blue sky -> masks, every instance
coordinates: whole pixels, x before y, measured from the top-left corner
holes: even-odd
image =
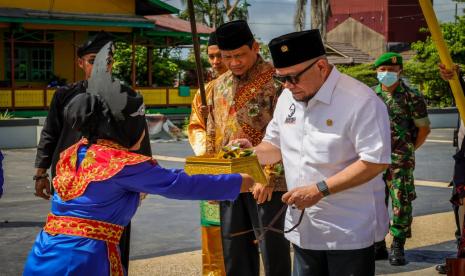
[[[257,37],[266,42],[275,37],[284,34],[294,31],[293,24],[293,18],[295,10],[295,6],[296,0],[247,0],[251,5],[249,8],[249,24],[252,30]],[[440,21],[454,21],[455,4],[452,0],[434,0],[434,8]],[[163,0],[166,2],[178,8],[183,8],[179,0]],[[463,10],[465,7],[465,3],[459,3],[458,6],[459,15],[463,15]],[[311,21],[307,15],[306,22]],[[309,24],[308,22],[307,28],[309,28]]]

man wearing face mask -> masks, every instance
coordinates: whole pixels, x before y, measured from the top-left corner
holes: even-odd
[[[386,185],[386,192],[391,197],[393,216],[389,231],[393,237],[389,261],[391,265],[405,265],[406,261],[404,253],[404,246],[406,239],[411,237],[412,212],[412,202],[416,197],[413,174],[415,166],[415,152],[424,142],[430,131],[430,122],[428,118],[426,103],[422,94],[406,86],[400,78],[403,67],[402,56],[396,53],[389,52],[380,56],[374,63],[379,83],[374,89],[376,93],[385,103],[389,112],[391,128],[391,157],[392,163],[383,175]],[[375,256],[378,260],[388,257],[384,239],[375,243]],[[388,198],[386,193],[386,203]]]

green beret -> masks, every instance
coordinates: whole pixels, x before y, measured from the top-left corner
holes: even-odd
[[[388,52],[383,54],[375,60],[374,65],[374,67],[378,67],[382,65],[402,65],[403,63],[402,57],[400,54],[392,52]]]

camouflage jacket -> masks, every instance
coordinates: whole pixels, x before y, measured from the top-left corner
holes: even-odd
[[[419,91],[408,88],[401,80],[400,84],[392,94],[386,91],[383,91],[380,83],[374,89],[377,95],[384,101],[387,106],[390,119],[391,129],[391,144],[393,163],[397,160],[400,155],[405,156],[400,159],[413,159],[414,147],[414,133],[417,127],[429,126],[430,122],[428,118],[426,102],[423,96]]]

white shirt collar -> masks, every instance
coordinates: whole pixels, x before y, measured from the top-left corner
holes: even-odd
[[[316,94],[310,101],[311,101],[315,100],[326,104],[330,104],[331,102],[333,92],[341,74],[334,65],[329,76],[320,88]]]

